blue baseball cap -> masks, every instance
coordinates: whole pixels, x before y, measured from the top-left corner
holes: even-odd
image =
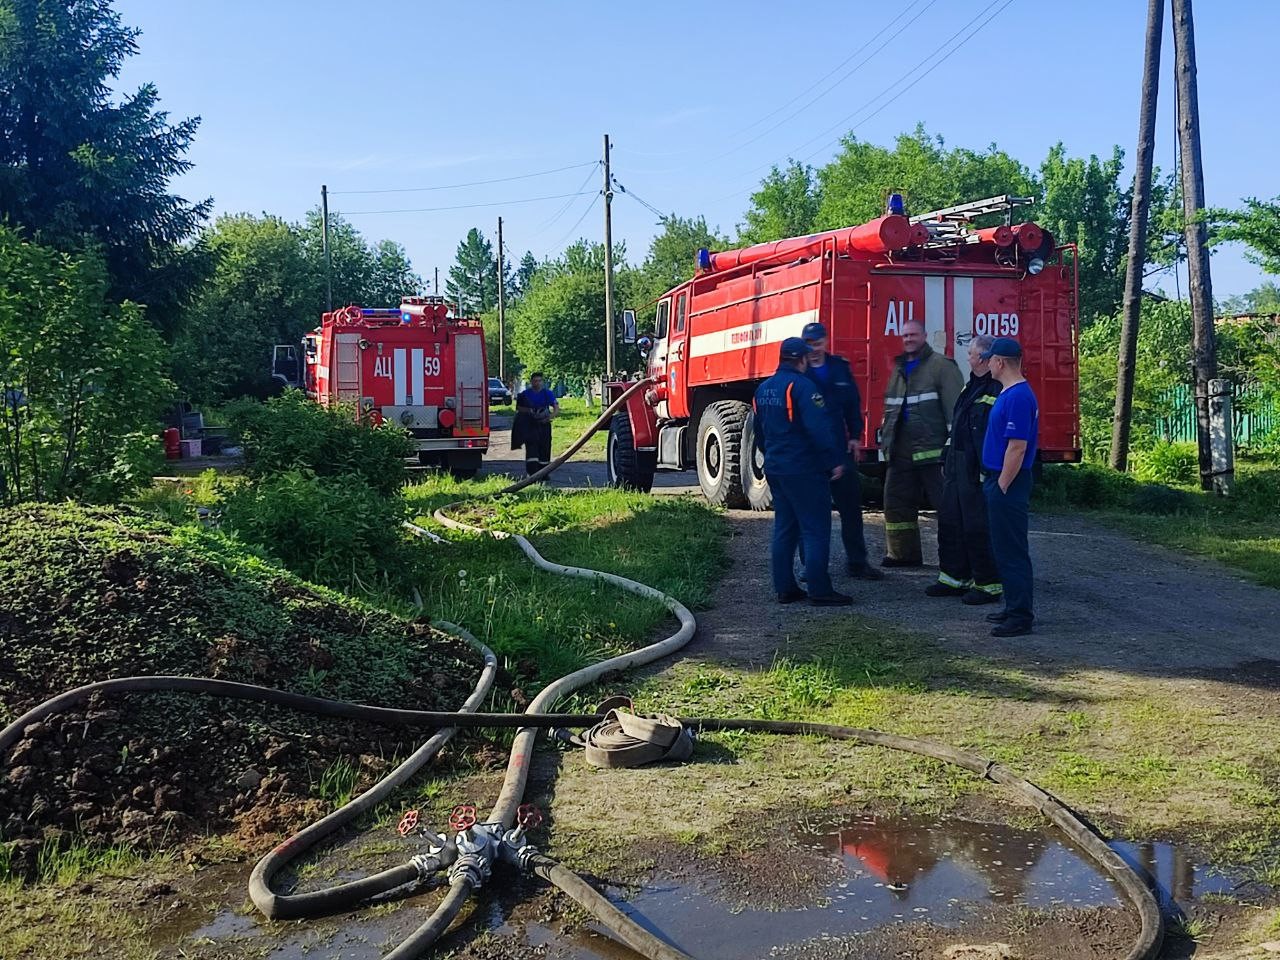
[[[826,338],[828,336],[828,332],[824,325],[820,322],[815,321],[808,324],[803,328],[802,337],[806,342],[811,342]]]
[[[779,355],[781,360],[792,360],[801,359],[811,352],[811,348],[799,337],[790,337],[781,342]]]
[[[1023,355],[1023,351],[1017,340],[1001,337],[995,339],[987,350],[980,354],[980,359],[989,360],[994,356],[1012,358],[1018,358]]]

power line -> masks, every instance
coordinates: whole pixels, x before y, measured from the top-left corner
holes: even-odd
[[[730,148],[711,159],[713,161],[729,156],[758,141],[795,118],[825,97],[877,56],[893,41],[924,15],[938,0],[930,1],[889,37],[876,47],[872,53],[855,65],[835,82],[797,109],[748,140]],[[912,7],[908,6],[898,16],[852,54],[835,70],[784,105],[783,109],[820,84],[870,45],[899,19],[907,14]]]
[[[552,251],[558,248],[568,240],[585,218],[594,208],[596,204],[601,198],[600,192],[596,192],[594,197],[579,217],[564,235],[557,241],[549,247],[540,259],[545,261]]]
[[[620,193],[628,196],[652,212],[658,217],[660,221],[664,222],[668,219],[668,215],[664,213],[654,206],[643,199],[633,192],[629,192],[616,178],[612,178],[613,185],[617,188]]]
[[[993,19],[1014,1],[1010,0],[994,0],[912,67],[851,113],[788,153],[791,158],[801,150],[835,130],[844,128],[844,132],[833,141],[828,142],[803,158],[802,162],[807,161],[871,119],[913,87],[945,62]],[[928,68],[870,114],[851,127],[844,127],[850,120],[863,112],[926,65],[930,60],[934,61]],[[753,175],[762,170],[774,168],[784,161],[780,158],[755,168],[748,172]],[[977,27],[938,59],[938,55],[976,23]],[[710,202],[714,204],[740,195],[741,187]],[[997,7],[996,11],[979,23],[982,17]]]
[[[381,210],[349,211],[334,211],[345,216],[412,213],[437,212],[488,207],[496,207],[561,199],[568,197],[582,196],[593,191],[578,191],[580,192],[545,196],[498,201],[425,208],[405,208]]]
[[[577,196],[589,191],[585,190],[587,184],[595,174],[595,169],[591,169],[578,188],[578,192],[566,200],[553,216],[541,224],[530,234],[526,238],[526,242],[545,233],[553,225],[560,220],[571,206]],[[602,161],[595,161],[591,166],[598,167]]]
[[[1002,4],[949,50],[898,92],[849,129],[855,129],[873,118],[911,89],[955,54],[989,23],[1002,13],[1015,0],[1005,0]],[[921,67],[985,13],[1001,1],[994,0],[991,4],[982,11],[959,31],[878,95],[819,136],[823,136],[832,130],[838,128],[855,116]],[[833,144],[839,142],[843,135],[834,141],[830,141],[803,159],[806,161]],[[813,142],[811,138],[805,145]]]
[[[516,181],[544,176],[568,170],[598,165],[600,161],[594,160],[589,162],[568,165],[551,169],[513,176],[452,184],[422,187],[360,190],[330,191],[330,195],[342,194],[349,195],[362,195],[396,193],[425,192],[455,189],[474,186]]]

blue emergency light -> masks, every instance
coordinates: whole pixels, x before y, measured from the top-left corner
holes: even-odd
[[[699,248],[696,255],[696,265],[698,270],[703,271],[709,271],[711,268],[711,256],[710,251],[706,248]]]
[[[898,193],[890,193],[887,199],[886,213],[890,215],[905,215],[905,203],[902,194]]]

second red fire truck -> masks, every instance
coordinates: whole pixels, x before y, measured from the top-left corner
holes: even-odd
[[[395,423],[409,431],[422,465],[446,468],[462,479],[476,475],[489,444],[488,382],[483,331],[479,320],[452,316],[448,305],[442,297],[405,297],[398,308],[369,308],[351,305],[323,314],[321,324],[303,337],[300,359],[295,345],[276,346],[272,370],[277,379],[301,385],[311,398],[324,405],[346,403],[375,423]]]
[[[1016,337],[1025,349],[1025,372],[1040,401],[1040,461],[1080,460],[1077,342],[1077,264],[1074,245],[1060,245],[1034,222],[1011,224],[1013,210],[1031,201],[1003,195],[908,218],[903,212],[901,196],[889,196],[886,215],[855,227],[716,253],[700,251],[696,276],[659,298],[645,362],[656,386],[633,396],[611,422],[607,453],[609,477],[614,484],[648,491],[656,470],[695,469],[706,499],[725,506],[763,509],[772,504],[760,454],[754,447],[750,404],[756,386],[777,368],[779,343],[813,321],[822,321],[830,332],[830,350],[850,360],[864,404],[863,470],[880,470],[878,427],[882,418],[884,389],[901,348],[901,326],[908,320],[922,321],[932,349],[954,358],[967,378],[966,346],[976,334]],[[975,227],[993,218],[1006,221],[995,226]],[[615,397],[627,384],[610,384]]]

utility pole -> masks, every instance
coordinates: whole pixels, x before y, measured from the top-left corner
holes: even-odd
[[[1146,257],[1146,235],[1149,212],[1163,23],[1164,0],[1149,0],[1141,96],[1137,155],[1132,202],[1123,306],[1122,328],[1118,353],[1117,386],[1109,463],[1112,468],[1122,472],[1127,469],[1143,276]]]
[[[604,218],[605,301],[606,351],[606,377],[612,378],[614,371],[614,324],[613,283],[614,279],[612,253],[611,226],[611,203],[613,195],[611,183],[610,156],[610,139],[607,133],[603,136]]]
[[[1201,158],[1192,0],[1172,0],[1175,59],[1175,81],[1179,119],[1179,150],[1182,168],[1181,184],[1183,200],[1185,241],[1187,246],[1189,289],[1193,319],[1193,363],[1195,374],[1194,390],[1201,488],[1212,489],[1214,469],[1210,440],[1209,382],[1217,378],[1216,343],[1209,258],[1206,240],[1206,226],[1202,219],[1204,207],[1204,186]]]
[[[499,217],[497,223],[497,275],[498,297],[497,309],[498,313],[499,353],[499,377],[505,384],[505,292],[503,238],[503,219]]]
[[[326,310],[331,312],[333,308],[331,269],[331,256],[329,240],[329,219],[327,185],[322,185],[322,246],[325,263],[326,291]]]
[[[437,265],[434,270],[433,295],[439,295],[439,269]]]

